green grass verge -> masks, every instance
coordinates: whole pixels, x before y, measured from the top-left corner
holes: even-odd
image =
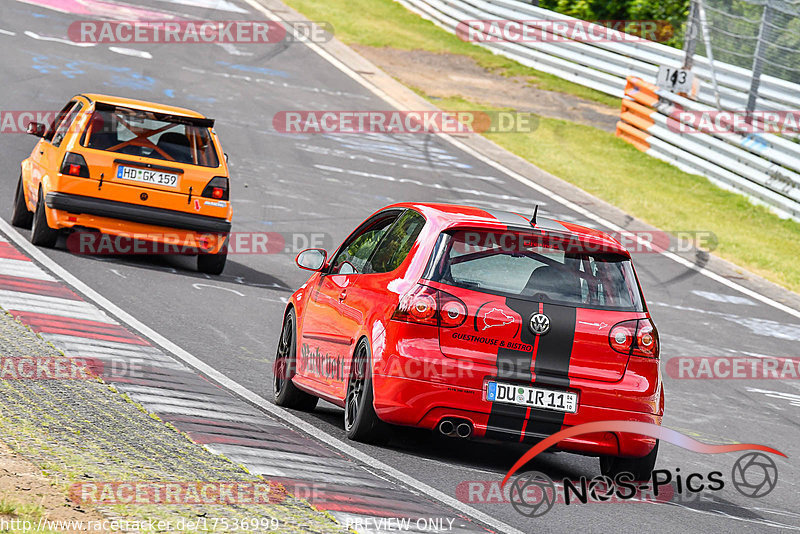
[[[538,128],[532,133],[486,135],[492,141],[551,173],[651,224],[668,231],[713,231],[719,239],[719,246],[715,254],[792,290],[800,292],[800,265],[796,260],[800,255],[800,224],[778,218],[765,208],[751,204],[745,197],[719,189],[703,177],[689,174],[643,153],[609,133],[590,127],[556,119],[540,118]],[[346,43],[459,54],[471,57],[484,67],[508,75],[528,76],[540,88],[568,93],[618,107],[619,100],[526,67],[459,39],[409,11],[392,0],[283,0],[311,19],[330,21],[334,25],[337,37]],[[488,106],[456,98],[442,99],[429,99],[444,110],[493,109]]]
[[[611,107],[619,107],[619,99],[526,66],[500,55],[495,55],[485,48],[462,40],[391,0],[285,0],[286,4],[296,9],[312,20],[325,21],[332,23],[337,38],[347,44],[357,44],[375,47],[388,47],[405,50],[422,50],[438,53],[451,53],[471,57],[481,66],[493,72],[511,77],[516,76],[526,78],[529,83],[541,89],[569,94]]]
[[[800,224],[790,220],[782,220],[763,207],[753,205],[743,196],[720,189],[702,177],[683,172],[673,166],[647,155],[611,134],[591,127],[560,120],[540,117],[538,127],[532,133],[486,134],[488,138],[509,151],[522,157],[548,172],[557,176],[655,226],[668,231],[713,231],[718,238],[719,248],[714,253],[795,291],[800,291],[800,266],[796,259],[800,254]],[[447,110],[486,110],[487,106],[455,98],[434,100],[436,105]]]
[[[0,500],[0,519],[6,523],[10,528],[3,528],[0,533],[5,534],[29,533],[35,531],[41,534],[58,534],[49,528],[38,529],[40,519],[45,515],[45,511],[43,507],[32,504],[22,504],[18,502],[4,498]],[[31,528],[26,528],[29,524]]]

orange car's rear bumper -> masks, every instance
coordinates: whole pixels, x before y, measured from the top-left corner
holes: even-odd
[[[174,252],[188,252],[195,243],[198,249],[208,253],[219,252],[228,236],[232,224],[225,219],[137,205],[97,198],[53,192],[46,194],[45,201],[48,208],[47,213],[48,224],[53,228],[83,228],[115,236],[119,236],[148,242],[175,245]],[[75,250],[75,252],[95,253],[90,245],[86,250]],[[119,253],[138,253],[134,250],[127,251],[123,250]],[[76,246],[82,245],[79,239]]]

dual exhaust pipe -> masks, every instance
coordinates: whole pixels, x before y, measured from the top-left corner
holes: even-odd
[[[450,437],[455,437],[465,439],[470,437],[473,429],[471,423],[465,420],[451,419],[446,418],[441,421],[438,426],[438,429],[441,434]]]

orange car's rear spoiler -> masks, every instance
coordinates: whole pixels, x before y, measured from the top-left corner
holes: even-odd
[[[212,128],[215,123],[214,119],[202,117],[203,118],[156,112],[144,109],[137,108],[134,106],[119,106],[98,101],[95,105],[95,110],[110,111],[114,111],[118,109],[143,112],[151,114],[158,120],[166,122],[172,122],[180,124],[185,124],[205,128]]]

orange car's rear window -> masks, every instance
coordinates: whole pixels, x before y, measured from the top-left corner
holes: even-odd
[[[208,127],[198,120],[118,107],[98,109],[94,112],[85,133],[83,147],[174,162],[214,168],[219,166],[219,158]]]

